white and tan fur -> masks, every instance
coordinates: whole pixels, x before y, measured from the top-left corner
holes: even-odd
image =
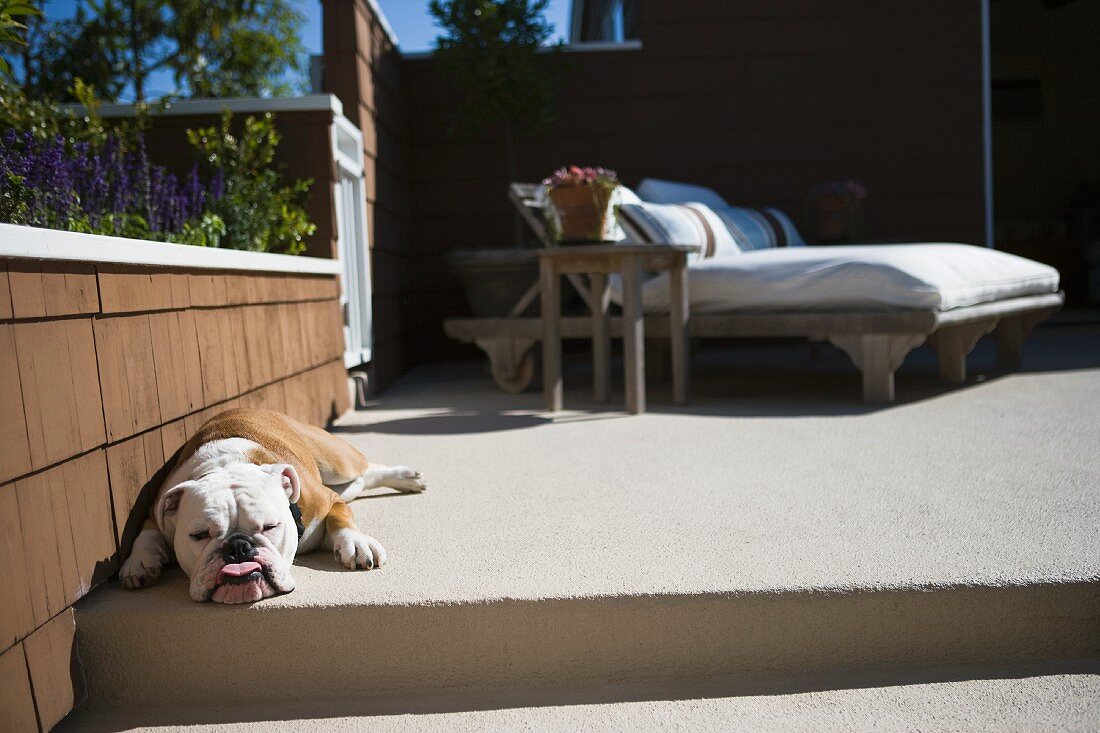
[[[141,588],[157,582],[165,566],[175,559],[190,578],[190,594],[195,601],[248,602],[293,590],[295,584],[289,568],[296,554],[324,546],[332,550],[337,561],[349,569],[380,567],[387,559],[381,543],[358,529],[348,503],[368,489],[384,486],[410,492],[422,492],[426,486],[419,473],[405,466],[390,467],[369,462],[357,449],[325,431],[272,411],[233,409],[211,418],[185,445],[156,498],[151,512],[120,571],[120,582],[126,588]],[[233,551],[236,546],[254,554],[248,556],[249,567],[259,564],[255,581],[229,583],[222,573],[240,566]],[[305,531],[299,540],[290,504],[299,506]]]

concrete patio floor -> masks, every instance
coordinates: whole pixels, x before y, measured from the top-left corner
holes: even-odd
[[[587,366],[577,359],[566,372],[565,413],[541,413],[538,392],[510,396],[497,391],[480,363],[418,368],[369,408],[346,417],[335,430],[381,463],[412,465],[423,472],[431,488],[421,496],[381,490],[352,504],[362,527],[388,547],[390,563],[378,572],[345,572],[324,552],[298,559],[296,592],[242,609],[191,604],[182,576],[174,570],[159,587],[135,593],[105,588],[78,605],[78,626],[94,702],[159,706],[154,692],[169,684],[179,705],[207,701],[209,678],[198,673],[207,658],[260,648],[294,668],[294,689],[309,698],[397,700],[458,688],[499,689],[654,679],[737,678],[709,697],[739,697],[745,679],[770,675],[957,665],[1052,663],[1057,675],[1059,660],[1100,658],[1100,327],[1064,324],[1039,330],[1028,344],[1023,372],[997,376],[988,344],[971,356],[972,381],[954,389],[936,384],[934,357],[919,349],[898,373],[898,403],[875,407],[859,403],[859,377],[843,355],[827,349],[814,360],[805,344],[779,343],[706,350],[696,358],[691,405],[673,408],[659,383],[650,388],[650,414],[635,417],[591,402]],[[1065,684],[1066,695],[1097,720],[1094,666]],[[270,638],[300,638],[285,651],[271,649]],[[340,675],[331,660],[351,666]]]

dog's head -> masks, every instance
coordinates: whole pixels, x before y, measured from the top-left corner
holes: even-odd
[[[299,476],[290,464],[258,465],[238,462],[169,488],[158,497],[153,516],[161,531],[172,543],[177,560],[190,579],[190,594],[193,600],[227,603],[245,603],[292,591],[296,585],[289,571],[298,546],[297,526],[290,505],[298,501],[300,490]]]

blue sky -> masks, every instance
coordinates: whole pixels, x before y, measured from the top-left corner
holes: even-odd
[[[427,11],[428,0],[377,0],[399,40],[400,48],[406,52],[424,51],[431,49],[431,43],[437,32]],[[311,53],[322,53],[321,4],[316,0],[292,0],[293,4],[308,18],[302,33],[303,42]],[[571,0],[551,0],[547,14],[550,21],[554,24],[558,37],[564,37],[568,24],[568,18]],[[48,16],[55,17],[72,16],[79,0],[46,0],[40,4]]]
[[[400,49],[405,52],[413,52],[429,50],[437,32],[427,11],[428,0],[377,0],[399,40]],[[568,19],[571,0],[550,0],[547,16],[555,28],[556,38],[564,38],[568,29]]]
[[[437,31],[428,12],[428,0],[377,0],[399,41],[399,48],[406,53],[420,52],[430,50]],[[311,55],[323,53],[321,6],[319,0],[290,0],[306,18],[301,34],[304,45]],[[550,0],[547,15],[555,30],[554,42],[565,37],[568,27],[568,19],[572,0]],[[49,18],[72,17],[80,0],[41,0],[39,4]],[[171,78],[166,72],[152,75],[149,84],[149,97],[157,97],[173,92]]]

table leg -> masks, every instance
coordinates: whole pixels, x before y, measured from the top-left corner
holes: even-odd
[[[543,331],[543,375],[545,408],[550,411],[556,411],[562,409],[563,390],[561,372],[560,296],[560,276],[548,259],[543,258],[540,263],[541,316]]]
[[[607,275],[602,273],[591,274],[592,341],[594,380],[594,397],[597,402],[603,403],[608,401],[610,377],[610,327],[608,314],[607,289]]]
[[[640,259],[636,257],[628,257],[624,263],[623,282],[624,289],[623,300],[623,327],[626,406],[629,412],[639,414],[645,412],[644,327],[641,298],[642,267]]]
[[[686,256],[680,255],[670,271],[670,296],[671,300],[670,317],[670,332],[673,388],[673,402],[679,405],[685,404],[687,400],[689,376],[688,325],[689,308],[686,265]]]

